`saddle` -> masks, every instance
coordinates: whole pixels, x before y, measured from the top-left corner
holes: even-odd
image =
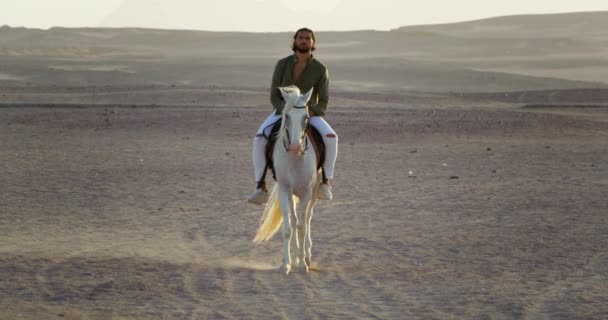
[[[306,132],[308,138],[316,152],[317,158],[317,169],[321,169],[322,173],[323,183],[327,183],[327,179],[324,170],[322,169],[325,159],[325,150],[326,148],[321,133],[309,123],[307,127]],[[272,172],[273,178],[276,182],[276,174],[274,168],[272,157],[281,123],[283,119],[279,119],[273,126],[269,136],[266,137],[267,141],[265,152],[267,166],[266,166],[263,177],[269,168]]]

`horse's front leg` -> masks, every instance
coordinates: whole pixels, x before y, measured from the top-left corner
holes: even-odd
[[[307,272],[308,272],[309,263],[307,263],[306,258],[306,247],[305,243],[307,236],[308,230],[307,226],[308,214],[310,205],[313,201],[312,192],[310,192],[301,196],[298,211],[297,230],[298,242],[299,246],[298,251],[298,256],[299,268]]]
[[[279,186],[279,201],[283,217],[282,235],[283,237],[283,259],[282,264],[280,269],[283,273],[287,274],[291,271],[291,266],[290,245],[293,234],[292,221],[292,216],[295,209],[295,206],[291,192],[284,187]]]

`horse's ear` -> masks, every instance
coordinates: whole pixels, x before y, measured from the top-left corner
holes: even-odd
[[[279,91],[280,91],[282,96],[285,101],[289,100],[288,99],[289,94],[287,90],[282,87],[278,87]]]
[[[312,95],[313,91],[314,88],[311,88],[308,92],[301,97],[301,99],[302,105],[306,105],[310,99]]]

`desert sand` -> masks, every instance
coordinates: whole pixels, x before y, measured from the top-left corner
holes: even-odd
[[[0,319],[582,319],[604,319],[608,313],[608,163],[608,90],[602,70],[606,70],[604,12],[574,29],[563,23],[529,18],[432,27],[415,27],[387,32],[320,33],[318,57],[331,68],[331,101],[327,118],[340,137],[333,201],[318,203],[312,222],[312,272],[280,275],[281,236],[258,246],[252,242],[263,209],[245,202],[254,185],[251,164],[251,139],[261,121],[270,113],[267,88],[276,59],[289,53],[286,44],[290,34],[249,34],[137,29],[68,29],[32,30],[0,26],[0,298]]]
[[[243,200],[252,187],[250,139],[269,107],[231,106],[240,100],[207,90],[211,105],[138,107],[117,104],[113,105],[4,106],[0,111],[2,174],[0,269],[0,318],[5,319],[246,319],[269,318],[310,319],[346,318],[419,319],[601,319],[608,311],[608,273],[606,197],[607,184],[608,110],[602,107],[527,108],[503,102],[465,102],[458,98],[429,96],[425,103],[436,101],[437,107],[420,107],[413,97],[386,102],[388,95],[359,95],[374,107],[349,106],[348,93],[335,93],[336,99],[327,117],[340,135],[340,150],[335,183],[335,201],[319,203],[312,224],[314,272],[282,275],[277,271],[281,257],[281,236],[261,246],[251,243],[262,209]],[[179,96],[192,89],[168,88],[164,94]],[[263,101],[267,94],[250,92],[251,101]],[[65,88],[55,93],[43,90],[40,95],[59,95]]]

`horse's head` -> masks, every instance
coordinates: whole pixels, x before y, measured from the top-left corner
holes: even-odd
[[[283,142],[288,152],[295,156],[303,154],[306,148],[305,147],[306,129],[308,125],[309,115],[307,104],[312,94],[312,88],[306,94],[302,95],[297,87],[293,86],[289,86],[287,87],[280,87],[279,89],[285,101],[285,108],[283,109],[282,118],[281,131],[283,134]]]

